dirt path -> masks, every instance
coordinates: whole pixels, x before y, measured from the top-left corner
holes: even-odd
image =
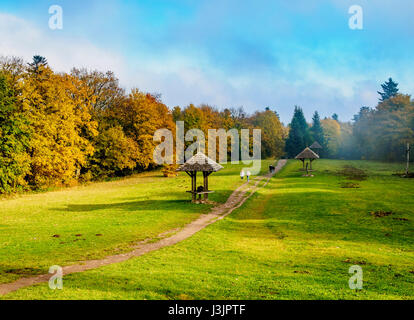
[[[108,265],[125,261],[131,258],[140,256],[145,254],[165,247],[174,245],[188,238],[213,223],[224,218],[238,208],[260,188],[259,185],[261,181],[266,180],[262,186],[266,186],[272,176],[276,173],[286,164],[286,160],[279,160],[273,174],[270,173],[264,176],[259,176],[252,180],[253,184],[244,184],[238,188],[233,192],[225,203],[212,208],[211,212],[200,217],[196,220],[190,223],[173,235],[165,238],[155,243],[143,243],[134,250],[127,253],[109,256],[103,259],[97,260],[88,260],[75,265],[67,266],[63,267],[63,275],[81,272],[97,268]],[[22,288],[49,281],[51,274],[44,274],[44,275],[22,278],[14,282],[0,285],[0,295],[4,295]]]

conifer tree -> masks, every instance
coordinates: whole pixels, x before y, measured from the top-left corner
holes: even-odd
[[[315,112],[312,119],[313,121],[312,126],[310,129],[310,135],[312,140],[317,142],[323,147],[325,147],[325,142],[323,128],[320,121],[320,117],[317,111],[315,111]]]
[[[379,92],[378,90],[378,94],[382,97],[379,99],[381,103],[382,102],[393,97],[397,95],[399,91],[398,87],[398,83],[394,82],[391,77],[390,79],[383,84],[381,86],[383,90],[383,92]]]
[[[37,55],[36,55],[34,56],[33,57],[33,61],[30,63],[28,63],[29,67],[35,72],[38,72],[41,66],[42,67],[46,67],[48,64],[47,60],[45,57]]]
[[[298,154],[305,148],[307,147],[310,142],[308,124],[307,124],[304,116],[303,111],[299,106],[295,106],[294,114],[290,126],[289,134],[288,138],[286,142],[285,150],[289,158],[293,158]]]

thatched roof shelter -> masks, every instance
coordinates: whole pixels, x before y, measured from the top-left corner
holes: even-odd
[[[302,161],[303,163],[303,169],[305,169],[305,160],[309,160],[310,164],[310,170],[312,170],[312,161],[316,160],[314,159],[319,159],[319,156],[313,151],[308,147],[307,147],[300,153],[294,158]]]
[[[224,168],[222,166],[206,156],[206,155],[200,152],[197,153],[197,154],[192,157],[184,164],[177,169],[177,171],[193,171],[212,172],[216,172]]]
[[[308,148],[313,149],[323,149],[323,147],[316,141]]]
[[[319,156],[313,151],[308,147],[307,147],[300,153],[294,158],[299,160],[306,159],[310,159],[314,160],[315,159],[319,159]]]
[[[224,168],[222,166],[206,156],[205,154],[199,152],[192,157],[184,164],[179,167],[176,171],[183,171],[187,173],[191,177],[192,181],[192,187],[190,191],[186,191],[192,194],[192,201],[196,203],[196,196],[199,195],[199,199],[201,202],[201,195],[204,195],[204,201],[208,200],[208,194],[214,192],[208,189],[208,177],[211,173],[216,172]],[[197,172],[202,172],[204,180],[203,186],[197,187],[196,176],[197,178]]]

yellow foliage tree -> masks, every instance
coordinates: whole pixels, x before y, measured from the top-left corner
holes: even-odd
[[[325,120],[321,120],[321,123],[323,128],[326,147],[325,151],[328,157],[336,157],[338,153],[339,148],[341,144],[341,128],[339,122],[335,120],[331,119],[323,119]]]
[[[165,128],[175,132],[175,128],[170,110],[161,102],[159,98],[153,95],[144,93],[134,88],[128,97],[121,106],[112,111],[113,117],[118,119],[124,130],[126,135],[134,140],[138,148],[138,155],[137,164],[139,168],[144,169],[154,165],[153,156],[154,149],[158,143],[153,142],[153,137],[156,130]]]
[[[55,74],[49,67],[41,65],[27,72],[24,81],[22,93],[23,104],[33,131],[30,142],[29,151],[31,158],[31,170],[28,178],[31,184],[37,187],[56,185],[64,185],[72,183],[79,177],[81,167],[86,164],[86,157],[94,152],[91,142],[82,134],[96,135],[96,123],[91,120],[90,112],[90,106],[85,105],[84,92],[78,90],[76,85],[78,80],[71,76],[64,74]]]

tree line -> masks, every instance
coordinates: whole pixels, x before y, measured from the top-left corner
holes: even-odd
[[[229,108],[221,111],[209,105],[176,107],[171,110],[162,102],[160,95],[147,93],[136,89],[127,92],[119,85],[119,81],[113,73],[73,68],[70,73],[59,73],[52,71],[45,57],[35,56],[32,62],[26,64],[21,58],[7,57],[0,59],[0,193],[8,193],[23,190],[34,190],[57,186],[65,186],[87,181],[127,175],[156,167],[152,157],[156,143],[152,140],[156,129],[165,128],[175,132],[175,121],[184,120],[186,131],[195,128],[203,130],[207,137],[207,130],[214,128],[262,129],[262,157],[277,157],[283,153],[285,129],[281,123],[277,114],[269,109],[249,115],[242,108],[236,109]]]
[[[0,59],[0,193],[41,189],[57,186],[75,185],[80,182],[123,176],[155,168],[153,153],[156,143],[152,140],[156,129],[166,128],[175,133],[175,121],[184,121],[185,130],[201,129],[207,137],[209,129],[262,129],[262,158],[287,156],[292,158],[314,141],[318,141],[323,147],[321,156],[332,158],[375,159],[397,161],[404,157],[403,149],[405,142],[413,142],[414,104],[410,96],[399,94],[397,84],[390,80],[384,84],[378,106],[373,109],[363,107],[351,122],[341,122],[336,114],[329,118],[321,119],[317,111],[313,116],[312,123],[308,124],[300,107],[295,107],[291,123],[287,127],[282,124],[276,111],[269,108],[248,115],[242,108],[227,108],[220,110],[207,104],[168,108],[162,101],[160,95],[147,93],[134,88],[128,92],[120,86],[119,81],[113,73],[74,68],[68,73],[58,73],[53,71],[44,57],[34,56],[32,62],[26,64],[21,58],[5,57]]]

